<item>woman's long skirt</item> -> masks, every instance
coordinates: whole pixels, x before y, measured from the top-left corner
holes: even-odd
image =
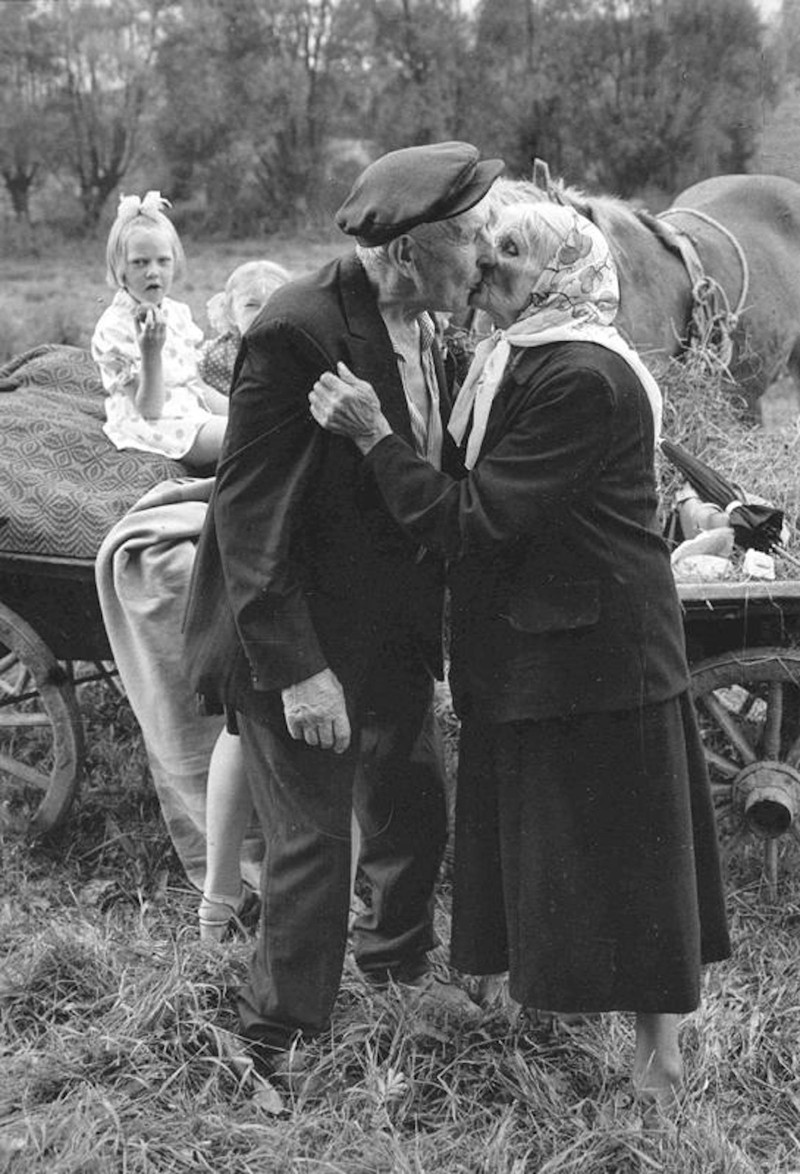
[[[454,966],[470,974],[508,972],[511,997],[526,1007],[557,1011],[621,1010],[683,1013],[698,1006],[700,964],[726,958],[730,951],[713,811],[706,767],[691,698],[688,694],[634,711],[578,715],[564,719],[488,724],[467,717],[462,725],[457,793],[451,958]]]

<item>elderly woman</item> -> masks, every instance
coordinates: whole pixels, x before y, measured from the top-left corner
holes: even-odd
[[[479,347],[449,425],[463,449],[467,475],[455,480],[428,464],[391,430],[370,387],[343,367],[318,379],[310,397],[312,413],[325,428],[353,437],[394,516],[417,541],[449,557],[452,597],[452,691],[462,727],[457,803],[452,948],[453,965],[472,973],[508,972],[511,996],[527,1008],[575,1012],[636,1011],[635,1087],[645,1101],[662,1109],[674,1103],[682,1078],[677,1016],[698,1006],[700,964],[728,956],[729,945],[709,785],[690,696],[680,611],[666,548],[659,534],[653,453],[662,409],[657,383],[612,325],[619,303],[616,271],[603,234],[571,208],[521,204],[499,210],[495,231],[496,262],[474,298],[500,329]]]

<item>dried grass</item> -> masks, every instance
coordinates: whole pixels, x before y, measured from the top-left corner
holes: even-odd
[[[734,384],[720,371],[710,374],[701,356],[689,356],[686,360],[667,362],[657,371],[665,402],[663,434],[708,464],[742,490],[761,497],[783,510],[791,532],[787,550],[795,556],[799,553],[798,518],[800,514],[800,429],[796,421],[787,420],[782,428],[765,429],[750,418]],[[665,458],[658,456],[659,482],[665,509],[669,508],[681,477]],[[797,567],[778,555],[775,563],[779,578],[797,577]]]
[[[167,932],[164,921],[100,921],[74,914],[59,925],[15,935],[14,979],[3,986],[0,1169],[63,1174],[211,1171],[215,1174],[262,1174],[266,1171],[340,1171],[344,1174],[454,1174],[467,1171],[485,1174],[623,1174],[650,1170],[690,1174],[789,1174],[800,1142],[800,1063],[797,1034],[800,999],[797,961],[798,889],[786,883],[782,906],[766,908],[752,889],[731,895],[736,958],[706,975],[703,1007],[685,1021],[683,1036],[688,1072],[687,1102],[674,1125],[656,1136],[643,1131],[628,1085],[633,1028],[627,1016],[608,1015],[580,1030],[524,1026],[503,997],[486,1007],[478,1023],[417,1017],[397,991],[375,993],[347,969],[332,1033],[314,1045],[315,1070],[325,1081],[322,1095],[298,1099],[284,1116],[271,1116],[260,1106],[257,1083],[232,1062],[221,1040],[233,1026],[232,991],[245,972],[247,944],[211,951],[180,928],[181,906],[167,895],[177,932]]]
[[[311,1054],[323,1091],[284,1104],[289,1111],[276,1117],[236,1037],[235,993],[247,970],[251,943],[238,941],[222,949],[200,943],[194,925],[196,896],[186,889],[163,832],[124,703],[97,690],[83,702],[91,730],[114,729],[113,748],[95,737],[91,777],[61,844],[31,845],[8,837],[0,843],[7,894],[0,905],[0,1170],[5,1174],[285,1174],[647,1174],[796,1174],[800,1137],[800,854],[790,842],[782,846],[779,903],[768,905],[760,888],[758,845],[738,851],[729,868],[728,886],[735,955],[705,975],[703,1005],[682,1027],[688,1076],[687,1101],[675,1124],[660,1134],[645,1133],[628,1084],[634,1035],[629,1015],[607,1015],[577,1031],[519,1020],[502,984],[493,991],[474,980],[458,979],[484,1005],[479,1019],[422,1015],[396,990],[375,992],[348,962],[331,1032],[314,1043]],[[439,889],[436,914],[442,942],[449,937],[449,892],[445,874]],[[99,816],[112,807],[120,834],[148,850],[133,858]],[[445,951],[440,947],[435,964],[447,975]]]
[[[491,993],[473,980],[459,979],[484,1006],[478,1021],[420,1017],[397,991],[374,992],[348,963],[331,1032],[313,1044],[312,1059],[325,1091],[287,1103],[288,1112],[275,1116],[236,1039],[235,991],[246,972],[251,943],[236,942],[222,949],[200,944],[194,926],[196,895],[187,890],[159,817],[136,727],[124,702],[97,686],[82,698],[91,752],[88,781],[64,833],[46,843],[28,844],[11,834],[0,840],[0,965],[0,1174],[506,1174],[798,1174],[800,1161],[800,845],[782,841],[778,901],[768,904],[761,885],[759,845],[737,846],[726,871],[734,956],[706,973],[702,1006],[682,1024],[688,1078],[686,1102],[673,1125],[657,1133],[645,1132],[628,1085],[634,1035],[630,1016],[607,1015],[579,1030],[529,1025],[517,1017],[502,985]],[[666,398],[665,433],[742,485],[782,506],[793,526],[798,513],[797,430],[765,434],[743,420],[724,381],[675,363],[660,375]],[[444,693],[439,699],[452,768],[457,751],[457,728]],[[450,930],[446,868],[436,904],[442,941]],[[668,496],[672,472],[661,468],[662,486]],[[447,973],[443,948],[436,963]]]
[[[0,362],[41,343],[62,343],[88,348],[97,318],[110,302],[113,293],[104,282],[104,238],[76,243],[60,243],[46,249],[42,257],[34,254],[20,256],[0,255]],[[230,272],[243,261],[261,258],[273,260],[298,274],[314,269],[342,251],[342,239],[308,240],[277,235],[249,241],[184,240],[188,263],[187,278],[175,287],[171,295],[189,305],[195,320],[204,331],[209,330],[205,307],[209,298],[221,288]]]

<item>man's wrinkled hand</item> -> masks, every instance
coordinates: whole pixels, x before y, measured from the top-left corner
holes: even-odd
[[[325,669],[315,675],[282,690],[282,698],[287,729],[294,740],[304,740],[309,745],[332,750],[338,754],[344,752],[350,744],[351,732],[343,690],[335,674],[329,669]]]

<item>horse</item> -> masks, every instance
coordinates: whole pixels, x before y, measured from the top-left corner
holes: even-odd
[[[800,184],[776,175],[720,175],[702,181],[681,192],[667,209],[656,216],[622,199],[610,196],[592,196],[551,179],[546,164],[536,159],[532,181],[496,180],[497,199],[501,204],[523,199],[555,201],[570,205],[593,222],[606,236],[619,271],[620,303],[617,325],[650,366],[695,346],[735,384],[747,414],[758,419],[762,396],[779,381],[793,390],[795,406],[800,402]]]

